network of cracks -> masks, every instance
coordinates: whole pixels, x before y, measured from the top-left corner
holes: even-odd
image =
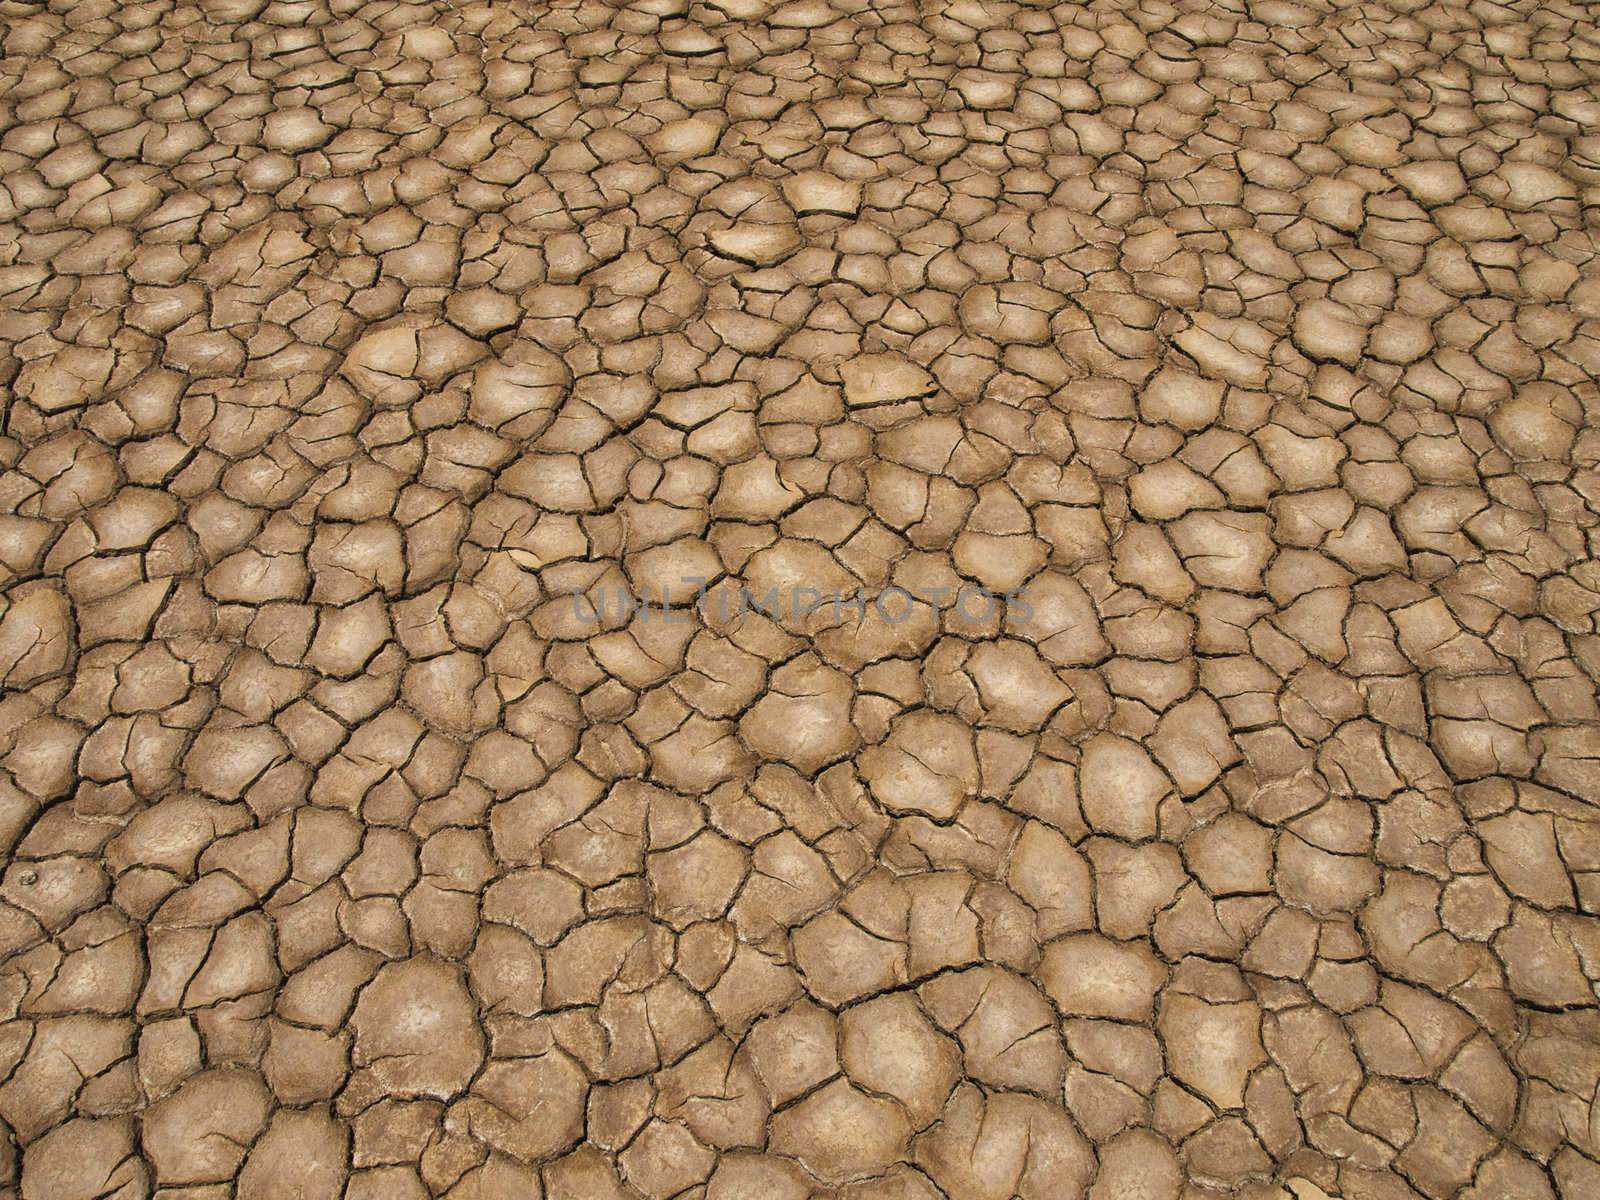
[[[1080,3],[703,0],[0,0],[0,1197],[25,1200],[1571,1200],[1600,1197],[1600,264],[1600,15],[1577,0],[1096,0]]]

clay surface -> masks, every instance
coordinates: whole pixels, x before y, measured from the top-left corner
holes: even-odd
[[[0,0],[0,1200],[1593,1200],[1600,1192],[1600,289],[1600,13],[1575,0],[926,0],[377,0]]]

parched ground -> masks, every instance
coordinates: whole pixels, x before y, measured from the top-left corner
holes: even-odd
[[[9,1200],[1327,1200],[1593,1200],[1600,1195],[1600,263],[1600,6],[1571,1],[1098,0],[1094,3],[432,0],[0,0],[0,1196]]]

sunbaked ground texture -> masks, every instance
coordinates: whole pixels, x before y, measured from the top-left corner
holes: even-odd
[[[0,902],[0,1196],[28,1200],[1078,1200],[1591,1200],[1600,1194],[1600,709],[1600,265],[1600,14],[1575,1],[1219,0],[1073,3],[655,0],[634,3],[0,0]]]

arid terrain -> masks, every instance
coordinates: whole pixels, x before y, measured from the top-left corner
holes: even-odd
[[[1600,1177],[1600,6],[1567,0],[1095,0],[1091,3],[612,0],[0,0],[0,1200],[1596,1200]]]

